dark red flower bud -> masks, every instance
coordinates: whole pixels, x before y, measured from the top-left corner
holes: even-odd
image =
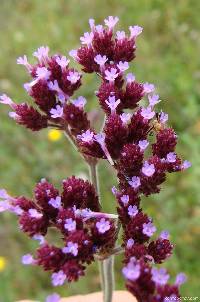
[[[47,127],[47,117],[43,115],[40,114],[36,109],[31,106],[29,106],[25,103],[18,105],[17,106],[15,110],[16,112],[16,116],[14,116],[14,118],[18,124],[23,125],[27,128],[32,130],[34,131],[38,131],[42,129]]]
[[[129,140],[130,142],[134,142],[136,143],[147,138],[148,132],[149,128],[150,130],[149,120],[143,118],[140,111],[142,110],[138,110],[132,117],[131,119],[131,123],[129,125]]]
[[[65,121],[69,124],[72,129],[72,133],[75,135],[79,134],[83,131],[88,129],[90,127],[90,123],[88,119],[87,118],[87,114],[83,110],[76,106],[72,104],[68,104],[64,106],[64,117]]]
[[[74,260],[69,260],[62,266],[62,270],[66,276],[68,282],[77,281],[79,278],[80,277],[85,275],[84,270],[85,272],[86,267],[79,263],[78,261]]]
[[[56,98],[55,93],[51,90],[49,89],[48,84],[46,80],[40,80],[35,84],[34,84],[30,91],[30,95],[34,98],[35,102],[39,107],[41,110],[48,114],[49,114],[50,110],[56,106]]]
[[[123,148],[120,155],[119,161],[117,165],[118,169],[125,174],[130,177],[135,175],[139,175],[141,169],[143,164],[143,153],[138,145],[132,144],[126,144]]]
[[[109,31],[104,29],[103,32],[99,33],[96,30],[94,33],[93,44],[92,42],[93,47],[97,54],[104,55],[108,58],[109,61],[112,61],[113,59],[114,42],[112,39],[112,31]]]
[[[19,206],[22,210],[27,211],[32,208],[35,208],[35,205],[33,201],[26,198],[27,197],[21,196],[17,198],[16,199],[14,203],[14,206]]]
[[[122,92],[113,84],[115,83],[102,82],[102,83],[96,95],[99,99],[100,105],[105,112],[109,115],[111,111],[110,110],[110,109],[106,103],[106,102],[109,98],[109,96],[115,96],[116,100],[118,99],[122,99]],[[121,102],[116,109],[116,112],[120,112],[121,110]]]
[[[62,201],[64,205],[65,208],[70,207],[76,206],[78,208],[88,208],[94,211],[99,211],[99,208],[98,197],[92,184],[91,184],[87,181],[77,178],[74,176],[70,177],[72,178],[67,178],[67,179],[63,181],[63,186]]]
[[[124,61],[130,62],[131,61],[135,58],[135,48],[136,50],[135,42],[133,39],[129,40],[128,38],[124,38],[123,40],[115,40],[114,51],[114,53],[113,58],[115,62]]]
[[[123,123],[119,115],[115,114],[113,114],[109,116],[106,122],[104,129],[104,133],[106,134],[106,138],[105,139],[106,145],[110,154],[114,159],[118,158],[119,155],[123,146],[126,142],[127,139],[128,129]]]
[[[141,100],[144,95],[144,92],[143,85],[137,82],[133,82],[131,83],[127,83],[125,92],[122,100],[123,106],[123,108],[134,109],[137,105],[137,103]]]
[[[82,218],[75,216],[74,209],[72,208],[69,208],[65,209],[60,209],[57,216],[57,222],[56,226],[60,229],[65,236],[69,235],[69,231],[67,230],[65,226],[66,222],[66,219],[71,219],[76,222],[76,231],[78,228],[78,230],[83,228],[83,222]]]
[[[125,250],[125,261],[123,261],[127,264],[130,260],[131,257],[134,257],[139,260],[140,259],[141,259],[146,256],[148,252],[147,251],[147,247],[146,249],[145,245],[141,244],[133,244],[133,246],[128,248],[128,246]]]
[[[173,249],[173,246],[168,239],[165,239],[159,238],[155,241],[152,241],[148,246],[148,254],[152,256],[156,264],[157,263],[161,263],[167,258],[172,255],[171,254]]]
[[[35,234],[39,234],[46,235],[48,226],[49,226],[49,222],[47,217],[41,214],[43,216],[39,218],[30,217],[32,216],[28,213],[30,212],[24,212],[20,217],[19,221],[20,227],[22,230],[30,236],[34,236]]]
[[[177,142],[177,136],[175,132],[172,128],[167,128],[159,131],[156,136],[156,143],[152,145],[153,154],[156,155],[161,158],[165,158],[169,152],[173,152],[175,149]]]
[[[65,253],[64,255],[61,249],[54,246],[51,246],[47,244],[45,244],[45,245],[37,249],[37,264],[43,267],[45,271],[58,271],[65,262]]]
[[[153,302],[161,302],[165,301],[165,298],[168,297],[172,296],[174,295],[177,299],[181,297],[180,296],[179,290],[177,286],[173,285],[171,285],[167,284],[163,286],[159,286],[157,289],[157,294],[154,299],[150,300]]]
[[[59,191],[50,183],[46,180],[44,179],[35,186],[34,194],[35,192],[35,198],[38,204],[43,210],[50,218],[55,218],[55,217],[57,214],[58,210],[51,205],[50,206],[49,202],[51,198],[55,199],[59,194]]]
[[[141,212],[140,212],[135,216],[133,218],[126,226],[125,231],[124,237],[125,235],[125,241],[126,241],[130,238],[132,238],[133,239],[135,243],[143,243],[149,240],[149,237],[145,234],[143,232],[143,224],[145,223],[149,223],[150,221],[149,217],[145,214]]]
[[[95,71],[99,71],[99,66],[95,63],[94,58],[97,55],[91,47],[82,47],[78,49],[77,53],[78,61],[83,67],[83,71],[89,73],[91,73]]]

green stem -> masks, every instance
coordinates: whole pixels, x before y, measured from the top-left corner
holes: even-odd
[[[105,281],[104,298],[104,302],[112,302],[114,287],[114,256],[110,256],[110,257],[104,260],[103,262],[104,274]]]

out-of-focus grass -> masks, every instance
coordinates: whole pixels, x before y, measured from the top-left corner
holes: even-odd
[[[159,229],[168,228],[172,235],[172,241],[176,243],[175,253],[166,265],[173,275],[180,270],[186,272],[189,278],[188,282],[183,288],[183,295],[197,296],[199,292],[199,254],[200,244],[199,240],[200,226],[199,222],[200,212],[199,206],[200,192],[199,188],[200,170],[200,159],[199,155],[200,145],[200,91],[199,87],[200,71],[199,57],[200,43],[200,20],[199,16],[200,4],[198,0],[163,1],[159,0],[142,0],[138,1],[122,0],[71,0],[67,1],[61,0],[35,1],[23,0],[1,0],[0,23],[1,32],[0,61],[0,91],[7,93],[19,101],[27,99],[21,84],[27,81],[27,76],[23,69],[15,64],[16,58],[25,53],[30,57],[33,51],[40,45],[49,45],[52,51],[65,53],[79,44],[79,36],[88,29],[87,19],[93,16],[99,24],[107,15],[118,15],[120,19],[119,27],[128,29],[128,25],[138,24],[144,27],[144,33],[138,40],[137,58],[132,65],[132,70],[139,80],[154,82],[163,101],[160,106],[170,114],[170,124],[174,126],[180,138],[179,143],[179,151],[186,158],[192,161],[193,167],[187,172],[180,174],[170,175],[160,194],[144,200],[143,204],[146,209],[155,219]],[[47,141],[47,131],[32,133],[17,125],[7,117],[7,108],[0,107],[0,187],[6,187],[11,194],[26,194],[30,196],[33,186],[40,178],[45,177],[59,186],[62,179],[72,174],[88,176],[87,168],[63,137],[60,141],[54,142]],[[19,233],[16,227],[16,220],[8,215],[1,215],[0,231],[1,249],[0,255],[7,258],[5,270],[0,273],[0,302],[12,302],[20,298],[29,297],[43,301],[46,294],[51,291],[49,275],[38,268],[22,267],[20,260],[21,255],[32,251],[36,248],[36,244],[27,239],[24,235]],[[92,265],[88,270],[87,276],[77,283],[58,290],[62,295],[68,295],[76,293],[85,293],[99,288],[99,282],[96,265]],[[102,199],[106,210],[111,211],[114,207],[114,200],[110,192],[110,188],[115,182],[112,172],[105,164],[101,164],[100,170]],[[97,84],[95,77],[91,75],[85,78],[84,87],[81,91],[88,99],[91,108],[97,104],[94,94]],[[120,275],[121,259],[117,257],[117,288],[123,288],[123,281]]]

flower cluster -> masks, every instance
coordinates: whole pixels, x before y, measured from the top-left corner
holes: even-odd
[[[137,81],[135,75],[127,72],[129,68],[129,62],[135,58],[136,40],[143,29],[139,26],[129,26],[129,35],[122,31],[114,31],[119,18],[110,16],[105,20],[105,25],[96,25],[93,19],[89,20],[91,32],[87,32],[80,38],[81,47],[76,50],[72,50],[69,54],[76,62],[80,64],[83,72],[97,74],[101,81],[100,86],[95,93],[100,106],[105,114],[105,121],[100,132],[92,125],[85,110],[86,100],[83,96],[78,96],[75,100],[71,98],[76,90],[80,87],[82,74],[73,68],[69,68],[69,61],[65,56],[55,55],[50,57],[48,47],[41,47],[33,54],[38,60],[36,65],[29,64],[26,56],[18,59],[17,63],[24,65],[32,78],[31,82],[24,85],[27,92],[34,100],[36,107],[32,107],[25,103],[17,105],[6,95],[0,96],[0,102],[9,105],[14,110],[8,114],[19,123],[35,131],[47,127],[52,127],[65,131],[87,162],[101,158],[107,160],[117,172],[118,182],[118,188],[111,189],[118,203],[117,208],[119,219],[123,229],[122,246],[125,252],[123,273],[128,290],[135,295],[139,302],[165,302],[180,296],[179,287],[185,280],[184,274],[178,274],[174,284],[168,284],[169,275],[164,268],[156,268],[155,264],[161,264],[171,255],[173,248],[168,232],[164,230],[157,238],[151,239],[156,231],[152,218],[143,212],[140,201],[143,195],[148,196],[152,194],[159,193],[161,184],[165,181],[168,173],[182,171],[190,167],[190,162],[182,160],[176,152],[177,134],[168,124],[168,115],[161,111],[156,111],[156,106],[160,101],[160,97],[155,91],[154,85],[150,83],[141,83]],[[84,274],[85,265],[93,261],[95,254],[109,253],[114,246],[117,234],[115,221],[111,215],[101,213],[97,195],[92,185],[79,179],[72,177],[63,182],[63,191],[61,195],[51,184],[44,180],[35,187],[35,201],[28,200],[24,197],[12,198],[3,192],[1,196],[4,200],[1,204],[1,209],[7,209],[16,213],[19,217],[20,228],[31,237],[40,241],[41,246],[37,251],[36,259],[29,255],[25,255],[22,262],[41,265],[45,269],[53,272],[52,279],[53,285],[60,285],[67,281],[77,280],[79,276]],[[53,226],[60,230],[65,244],[63,248],[49,245],[44,238],[47,232],[48,228]],[[143,105],[139,104],[143,98]]]
[[[61,285],[66,281],[70,282],[75,281],[84,274],[87,265],[94,261],[94,256],[103,254],[113,248],[115,241],[116,225],[114,215],[105,214],[100,212],[98,197],[93,186],[87,181],[73,177],[63,180],[63,189],[61,194],[51,183],[44,179],[36,185],[34,192],[34,199],[32,200],[23,196],[17,197],[12,197],[4,190],[0,190],[0,197],[2,200],[0,206],[1,213],[6,210],[16,214],[19,219],[19,224],[20,230],[24,232],[34,240],[39,241],[40,247],[37,249],[35,257],[28,253],[22,257],[23,264],[27,265],[29,264],[42,266],[44,270],[52,272],[52,284],[55,286]],[[63,246],[58,246],[48,243],[46,236],[50,228],[57,228],[63,241]]]

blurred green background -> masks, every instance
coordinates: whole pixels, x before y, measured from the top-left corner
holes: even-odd
[[[190,160],[194,166],[186,172],[170,175],[162,190],[161,194],[152,196],[143,202],[143,206],[154,219],[159,229],[164,228],[169,229],[172,235],[172,240],[176,245],[174,255],[166,264],[173,276],[180,271],[186,272],[188,276],[188,283],[183,286],[182,294],[192,296],[199,295],[199,285],[200,265],[199,258],[200,242],[199,238],[200,230],[200,210],[199,206],[200,194],[199,182],[200,176],[200,88],[199,84],[200,76],[200,65],[199,61],[200,45],[200,0],[170,0],[166,1],[158,0],[109,0],[50,0],[46,1],[36,0],[1,0],[0,19],[0,93],[5,92],[18,101],[23,101],[28,98],[21,85],[29,79],[23,67],[16,65],[16,58],[21,55],[26,54],[30,57],[35,49],[42,45],[48,45],[52,52],[61,52],[65,54],[71,49],[78,47],[80,35],[89,28],[87,21],[90,17],[94,17],[99,24],[109,15],[116,15],[120,17],[119,28],[128,30],[129,25],[139,24],[144,27],[144,32],[138,39],[137,59],[133,63],[131,69],[137,76],[138,80],[153,82],[157,87],[162,100],[162,109],[170,114],[170,124],[174,126],[179,136],[179,151],[182,156]],[[78,155],[74,153],[71,147],[64,137],[56,141],[49,139],[48,130],[37,133],[33,133],[15,124],[7,115],[8,109],[1,105],[0,116],[0,187],[5,187],[13,195],[23,194],[31,197],[33,185],[43,177],[47,178],[59,187],[62,179],[73,174],[79,176],[88,177],[87,168]],[[34,251],[37,245],[26,238],[23,234],[19,233],[15,218],[5,214],[0,216],[0,302],[11,302],[27,297],[42,301],[46,295],[52,292],[50,281],[50,276],[39,268],[23,267],[20,262],[21,256],[26,253]],[[63,287],[55,290],[63,295],[68,295],[78,293],[85,293],[99,289],[99,279],[96,266],[92,265],[88,270],[87,277],[81,279],[78,283]],[[102,198],[105,209],[110,212],[114,207],[114,200],[109,189],[116,183],[113,173],[105,164],[101,164],[100,170]],[[93,92],[98,87],[95,75],[90,75],[85,78],[81,93],[86,96],[89,101],[89,106],[94,108],[97,103]],[[120,274],[122,258],[118,257],[116,261],[116,288],[121,290],[124,286],[122,278]]]

